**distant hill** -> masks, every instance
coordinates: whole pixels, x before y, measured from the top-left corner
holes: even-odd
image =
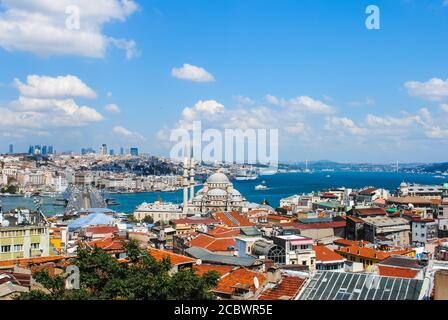
[[[423,166],[422,169],[427,172],[438,172],[436,171],[444,172],[448,172],[448,162],[443,162],[445,163],[436,163]]]

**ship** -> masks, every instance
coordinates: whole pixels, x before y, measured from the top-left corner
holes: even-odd
[[[260,170],[259,173],[261,176],[265,176],[277,174],[278,172],[278,170],[274,169],[263,169],[265,170]]]
[[[259,176],[255,173],[245,172],[243,173],[237,173],[234,178],[236,180],[241,181],[256,180],[258,177]]]

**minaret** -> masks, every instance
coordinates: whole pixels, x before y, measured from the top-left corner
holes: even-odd
[[[188,158],[185,157],[184,159],[183,168],[183,213],[186,214],[187,214],[188,210],[188,189],[189,183],[188,179],[189,175],[189,163]]]
[[[2,201],[0,198],[0,227],[3,226],[3,210],[2,205]]]
[[[195,183],[195,163],[194,158],[191,158],[190,165],[190,198],[189,202],[192,203],[193,203]]]

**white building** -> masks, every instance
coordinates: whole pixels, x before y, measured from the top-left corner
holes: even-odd
[[[430,240],[436,239],[438,236],[438,222],[433,219],[418,219],[413,221],[412,222],[412,243],[415,245],[422,245],[426,244]]]

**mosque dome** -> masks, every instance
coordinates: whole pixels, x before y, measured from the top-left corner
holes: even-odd
[[[227,192],[221,189],[214,189],[210,190],[207,194],[209,196],[227,196]]]
[[[218,172],[213,174],[207,179],[207,183],[216,184],[229,184],[230,182],[228,178],[225,174]]]
[[[235,196],[241,196],[241,194],[238,190],[234,189],[233,188],[232,195]]]

